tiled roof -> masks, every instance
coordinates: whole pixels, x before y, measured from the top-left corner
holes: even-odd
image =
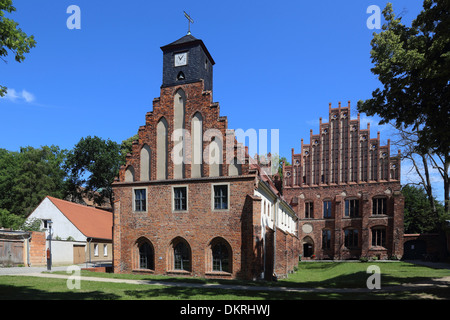
[[[47,198],[68,218],[77,229],[87,237],[91,238],[108,239],[112,239],[112,227],[113,221],[111,212],[106,211],[82,205],[48,196]]]

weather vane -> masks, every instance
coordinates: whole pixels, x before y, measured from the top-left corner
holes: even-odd
[[[194,23],[194,21],[190,16],[189,14],[184,11],[184,14],[185,16],[188,20],[188,33],[186,34],[190,35],[191,34],[190,29],[190,24],[193,23]]]

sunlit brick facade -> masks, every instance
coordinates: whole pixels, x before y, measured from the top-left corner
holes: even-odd
[[[240,145],[235,141],[233,130],[228,130],[226,117],[220,115],[220,104],[212,100],[212,70],[214,62],[202,41],[189,35],[161,48],[163,52],[163,83],[159,97],[153,100],[153,110],[145,114],[145,123],[139,129],[139,139],[135,141],[117,180],[113,185],[114,195],[113,257],[114,273],[142,273],[217,278],[271,279],[275,273],[277,277],[284,276],[298,264],[299,246],[297,234],[297,217],[293,209],[281,196],[271,179],[263,174],[259,165],[249,163],[248,155],[240,162],[237,155]]]
[[[369,123],[366,130],[360,127],[360,115],[355,119],[350,119],[350,101],[348,106],[335,108],[329,107],[329,121],[324,123],[320,117],[319,133],[310,132],[310,140],[308,145],[301,140],[301,153],[295,153],[293,148],[291,158],[292,164],[283,166],[284,181],[283,186],[283,195],[296,211],[299,218],[299,235],[302,255],[306,258],[331,259],[354,259],[362,257],[377,257],[383,259],[402,256],[403,222],[403,198],[400,192],[400,155],[391,156],[389,139],[386,146],[380,143],[380,134],[371,139]]]

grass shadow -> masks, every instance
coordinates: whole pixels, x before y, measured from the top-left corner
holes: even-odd
[[[88,286],[88,288],[82,288],[82,290],[69,290],[65,281],[58,279],[46,279],[30,277],[2,276],[1,278],[2,282],[0,285],[0,300],[112,300],[120,298],[120,296],[110,292],[104,292],[93,286]]]

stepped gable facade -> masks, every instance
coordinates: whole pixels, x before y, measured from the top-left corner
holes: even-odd
[[[213,101],[213,67],[215,63],[203,42],[189,34],[162,48],[163,54],[163,81],[159,97],[153,100],[153,110],[145,115],[145,124],[139,128],[139,139],[135,141],[117,180],[112,186],[115,194],[113,233],[114,250],[113,255],[114,273],[144,273],[215,278],[271,279],[273,275],[284,276],[298,264],[299,242],[297,234],[297,217],[294,210],[282,197],[270,178],[264,174],[258,164],[250,164],[249,157],[236,142],[233,131],[228,129],[227,118],[220,115],[220,104]],[[237,157],[238,152],[244,152],[244,159]]]
[[[291,165],[283,165],[283,195],[295,210],[299,218],[299,235],[301,243],[300,251],[304,258],[333,259],[354,259],[362,257],[388,259],[403,256],[403,214],[404,200],[401,194],[400,175],[400,154],[391,156],[389,139],[386,146],[381,144],[379,131],[376,138],[370,137],[370,123],[365,130],[360,127],[360,115],[355,119],[350,118],[350,101],[347,107],[331,108],[329,104],[329,121],[324,123],[320,117],[319,133],[310,132],[310,140],[308,145],[301,140],[301,152],[296,154],[292,148]]]

